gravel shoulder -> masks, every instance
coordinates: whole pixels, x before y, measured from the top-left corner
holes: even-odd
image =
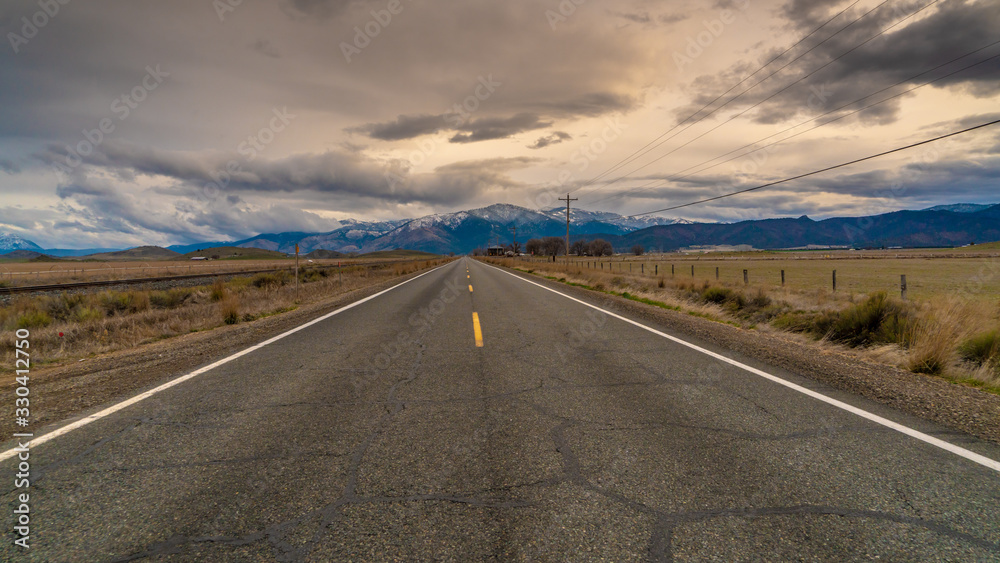
[[[511,273],[616,311],[626,313],[634,318],[645,319],[672,330],[733,351],[744,356],[868,399],[906,413],[1000,445],[1000,396],[932,377],[922,375],[855,357],[831,348],[813,343],[791,334],[744,329],[675,311],[667,310],[607,294],[548,280],[543,277],[507,269]]]
[[[321,301],[301,305],[295,310],[250,322],[169,338],[133,349],[119,351],[79,361],[47,365],[31,370],[30,377],[32,425],[28,430],[40,435],[63,423],[80,418],[105,406],[130,397],[296,327],[329,312],[427,272],[423,270],[336,295]],[[0,396],[13,396],[14,383],[13,374],[0,383]],[[0,428],[8,435],[26,430],[14,426],[12,417],[0,421]]]

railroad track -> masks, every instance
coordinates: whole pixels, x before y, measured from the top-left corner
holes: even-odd
[[[0,287],[0,296],[14,294],[62,291],[100,287],[124,285],[130,285],[168,281],[176,281],[201,278],[212,278],[222,276],[230,276],[249,275],[282,271],[294,271],[294,266],[282,266],[284,267],[253,270],[230,271],[137,278],[114,280],[102,280],[23,286]],[[341,267],[389,265],[422,261],[418,259],[399,260],[357,263],[348,263],[340,265],[300,265],[300,269],[336,269]]]

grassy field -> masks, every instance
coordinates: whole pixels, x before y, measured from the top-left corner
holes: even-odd
[[[274,268],[294,268],[294,258],[262,259],[256,257],[280,254],[267,251],[262,251],[267,254],[252,252],[235,259],[193,261],[189,259],[173,260],[116,260],[102,261],[59,260],[54,262],[10,261],[0,261],[0,287],[12,285],[29,285],[87,281],[128,279],[177,275],[229,273]],[[432,260],[440,257],[432,254],[410,251],[387,251],[383,253],[372,253],[349,258],[323,259],[312,259],[300,258],[300,266],[329,266],[361,264],[387,260]],[[235,249],[242,252],[248,249]]]
[[[959,297],[989,302],[1000,300],[1000,256],[954,257],[942,258],[873,256],[869,258],[844,257],[835,255],[802,256],[808,253],[789,254],[775,253],[764,256],[754,253],[750,255],[733,255],[616,257],[602,260],[573,257],[572,264],[583,269],[594,269],[636,275],[644,271],[647,277],[671,277],[677,281],[711,282],[734,287],[744,287],[743,271],[747,270],[749,288],[781,289],[781,271],[785,272],[785,290],[833,293],[833,273],[836,269],[837,292],[848,295],[883,291],[892,295],[900,296],[901,274],[906,276],[908,299],[916,301],[927,301],[947,297]]]

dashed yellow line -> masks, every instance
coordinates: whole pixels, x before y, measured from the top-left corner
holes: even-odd
[[[471,285],[469,285],[469,290],[471,294],[473,291],[473,286]]]
[[[472,314],[473,324],[476,346],[479,347],[484,347],[482,331],[479,319],[478,313],[474,312]]]

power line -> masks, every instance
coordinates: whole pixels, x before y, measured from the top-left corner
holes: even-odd
[[[1000,123],[1000,119],[992,121],[943,135],[887,151],[795,176],[749,188],[687,203],[656,210],[636,214],[632,216],[641,216],[678,209],[717,200],[734,196],[784,183],[870,160],[923,145],[954,136],[959,135]]]
[[[710,133],[729,123],[753,109],[770,100],[806,79],[810,77],[894,28],[915,15],[939,2],[941,0],[934,0],[906,16],[857,45],[839,55],[818,68],[803,76],[712,128],[662,155],[602,186],[605,188],[617,182],[687,146]],[[720,107],[715,109],[712,114],[751,89],[749,87],[746,91],[728,101]],[[862,18],[878,8],[881,4],[860,17]],[[660,146],[671,139],[666,139],[652,148]],[[858,18],[851,25],[862,19]]]
[[[578,189],[581,189],[592,184],[602,177],[627,164],[635,160],[633,157],[638,158],[647,153],[637,154],[645,149],[654,143],[682,125],[725,96],[741,84],[748,80],[815,34],[838,17],[857,4],[861,0],[856,0],[851,4],[842,10],[805,36],[760,67],[752,73],[735,84],[714,99],[707,103],[696,111],[664,133],[654,139],[615,165],[594,177]],[[820,43],[809,50],[814,49],[823,43]],[[835,33],[840,33],[844,28]]]
[[[810,122],[835,113],[866,99],[906,83],[979,52],[999,44],[1000,40],[994,42],[929,69],[819,115],[747,144],[695,165],[690,166],[667,178],[656,179],[626,191],[608,196],[593,202],[593,204],[651,189],[656,183],[680,180],[706,171],[726,163],[781,143],[824,126],[846,118],[877,105],[881,104],[969,69],[983,64],[999,57],[1000,55],[994,55],[893,95],[789,136],[703,168],[689,174],[682,173],[702,166],[792,130]]]

